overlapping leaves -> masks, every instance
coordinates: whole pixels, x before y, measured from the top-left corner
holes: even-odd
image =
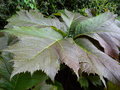
[[[21,90],[32,89],[39,90],[37,89],[42,90],[46,89],[48,90],[52,89],[57,90],[57,86],[52,85],[48,85],[46,82],[46,81],[48,78],[48,76],[44,73],[41,71],[35,71],[35,72],[31,77],[31,74],[29,72],[23,73],[18,74],[10,80],[11,75],[13,67],[12,69],[12,64],[14,63],[10,62],[10,60],[12,55],[11,54],[7,52],[3,52],[0,56],[0,90]]]
[[[116,59],[118,59],[119,52],[118,47],[120,47],[120,38],[119,40],[120,36],[120,29],[118,25],[120,24],[117,23],[116,25],[116,22],[115,17],[117,16],[112,13],[108,12],[105,13],[100,15],[96,17],[90,18],[81,22],[80,20],[78,21],[77,22],[78,24],[76,25],[76,21],[74,22],[73,23],[72,28],[71,26],[71,30],[74,30],[74,34],[73,32],[72,34],[75,38],[80,36],[81,35],[86,35],[91,37],[97,40],[104,49],[105,53]]]
[[[115,83],[120,83],[120,66],[118,62],[111,58],[112,57],[118,59],[119,49],[118,51],[119,41],[119,37],[120,29],[116,24],[114,21],[115,15],[109,12],[108,12],[96,17],[88,18],[72,12],[66,11],[62,15],[63,21],[65,22],[60,22],[59,20],[55,18],[55,19],[44,18],[44,16],[35,11],[29,11],[31,12],[24,11],[18,12],[18,16],[15,16],[8,20],[10,22],[7,26],[8,29],[4,31],[17,36],[20,40],[15,44],[14,45],[7,47],[9,48],[4,51],[8,51],[14,53],[14,59],[13,57],[14,65],[13,64],[14,69],[12,75],[13,76],[19,73],[24,72],[28,72],[26,71],[33,73],[37,70],[43,70],[53,81],[55,76],[59,69],[60,63],[64,63],[72,69],[76,74],[79,78],[79,74],[83,72],[98,74],[104,83],[105,85],[104,78],[104,77],[111,81]],[[92,38],[93,40],[96,39],[104,49],[105,53],[101,51],[95,46],[92,43],[88,38],[81,38],[82,35],[84,35]],[[68,37],[63,38],[63,34],[61,33],[65,33],[69,35],[66,36],[71,36],[71,38],[66,38]],[[66,33],[66,32],[68,28],[69,33]],[[60,30],[57,30],[52,27],[54,27]],[[112,56],[110,58],[108,55]]]

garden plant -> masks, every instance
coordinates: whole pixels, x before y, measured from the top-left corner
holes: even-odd
[[[30,10],[28,11],[24,10],[20,10],[17,14],[8,19],[8,23],[5,27],[5,30],[0,31],[0,47],[1,51],[0,58],[0,88],[4,90],[62,90],[62,85],[55,80],[55,75],[65,67],[59,67],[63,64],[70,68],[71,72],[75,75],[80,82],[81,86],[84,82],[87,83],[87,81],[81,79],[86,79],[82,76],[85,72],[89,77],[92,73],[93,78],[97,76],[97,82],[92,82],[92,79],[89,79],[93,84],[101,83],[102,80],[102,84],[106,89],[107,85],[105,82],[110,81],[116,85],[120,86],[120,69],[119,58],[120,36],[120,22],[116,18],[117,16],[109,11],[94,17],[89,13],[86,17],[78,13],[74,13],[67,10],[60,11],[60,12],[49,17],[42,14],[36,10]],[[57,14],[59,16],[53,16]],[[65,79],[67,78],[62,78]]]

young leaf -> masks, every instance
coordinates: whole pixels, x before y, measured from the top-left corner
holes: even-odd
[[[88,17],[85,17],[81,15],[78,13],[74,13],[67,10],[64,10],[61,14],[61,16],[63,20],[69,29],[71,25],[72,25],[73,21],[81,20],[81,21],[87,18]]]
[[[62,13],[61,12],[61,17],[62,17],[68,28],[69,27],[70,27],[74,18],[74,16],[75,14],[66,10]]]

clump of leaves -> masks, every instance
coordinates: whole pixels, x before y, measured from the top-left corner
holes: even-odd
[[[57,1],[53,0],[43,0],[39,1],[41,0],[36,0],[37,4],[36,2],[37,9],[41,10],[39,11],[47,15],[51,15],[52,13],[56,13],[60,10],[65,9],[77,12],[79,12],[83,15],[86,15],[85,10],[85,9],[90,8],[92,9],[92,13],[95,15],[98,15],[105,12],[111,10],[109,11],[118,13],[116,12],[117,4],[116,5],[115,1],[111,0],[113,1],[107,0],[55,0]]]
[[[17,9],[16,10],[17,2],[16,4],[15,0],[0,0],[0,8],[1,6],[0,11],[0,21],[2,19],[6,19],[14,14]]]
[[[26,9],[36,9],[36,0],[17,0],[17,1],[19,8]]]
[[[49,79],[47,75],[41,71],[39,71],[33,72],[35,73],[31,76],[29,72],[19,74],[14,77],[10,80],[11,75],[13,67],[12,69],[13,62],[12,64],[10,61],[12,57],[12,54],[11,54],[7,52],[2,52],[0,55],[0,90],[30,90],[28,89],[32,90],[30,89],[34,90],[32,89],[37,90],[58,90],[58,88],[59,82],[58,85],[50,85],[49,83],[49,86],[46,82],[46,80],[48,80]],[[57,84],[56,82],[55,84]]]
[[[91,8],[92,9],[92,13],[95,15],[99,15],[100,14],[108,11],[115,12],[116,12],[117,7],[117,3],[116,5],[115,1],[103,0],[91,0],[91,2],[87,5],[84,7]]]
[[[11,78],[17,74],[24,72],[30,72],[32,75],[35,71],[40,70],[44,71],[53,81],[57,72],[59,71],[61,62],[62,63],[64,63],[74,71],[78,78],[82,72],[97,74],[106,86],[105,82],[104,78],[105,78],[117,84],[120,84],[120,66],[118,61],[116,60],[119,60],[119,51],[118,47],[120,47],[120,28],[117,23],[115,19],[116,15],[110,12],[107,12],[98,16],[89,18],[90,17],[85,17],[81,15],[78,13],[73,13],[66,10],[61,13],[61,16],[63,21],[61,21],[57,18],[45,18],[42,14],[37,11],[30,10],[29,12],[24,10],[22,10],[8,20],[9,24],[6,27],[7,29],[1,32],[6,32],[13,35],[17,36],[19,40],[18,42],[10,46],[6,49],[3,51],[7,51],[10,52],[14,54],[13,60],[12,60],[14,63],[13,67],[13,71],[11,75]]]

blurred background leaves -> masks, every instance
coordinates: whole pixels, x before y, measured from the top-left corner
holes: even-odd
[[[50,14],[58,12],[58,10],[65,9],[67,9],[71,11],[75,11],[83,13],[83,12],[85,8],[90,8],[94,9],[95,12],[96,10],[96,14],[99,14],[109,10],[113,12],[119,12],[119,6],[120,1],[118,0],[0,0],[0,18],[2,19],[6,19],[8,18],[16,12],[17,10],[22,9],[28,9],[26,10],[33,9],[37,9],[41,12],[47,15],[51,15]]]

